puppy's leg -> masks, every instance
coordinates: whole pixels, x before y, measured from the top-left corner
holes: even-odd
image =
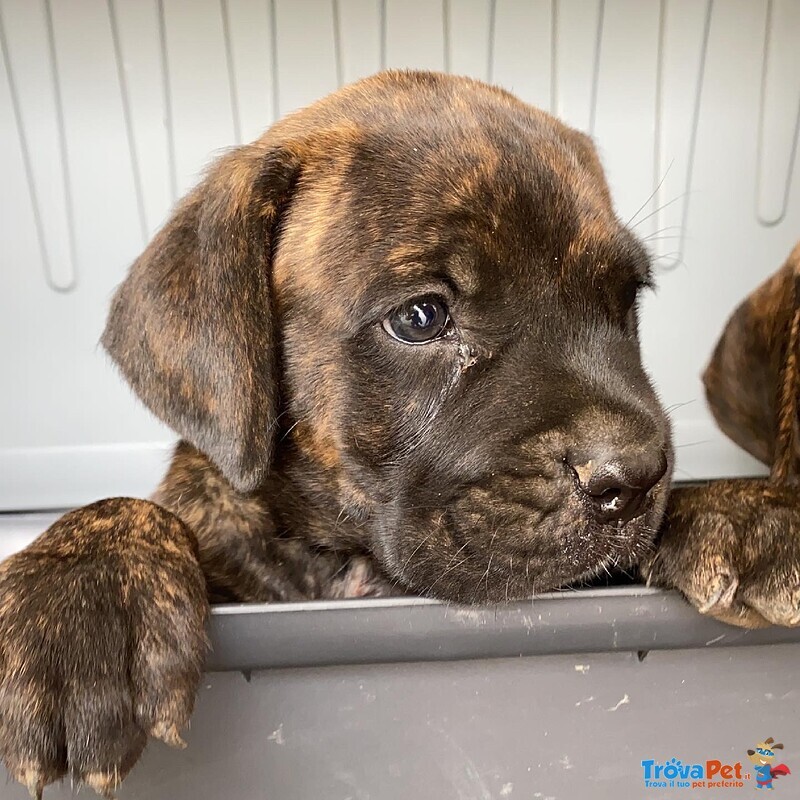
[[[197,560],[196,543],[189,529],[173,515],[148,501],[110,498],[66,514],[25,550],[0,564],[0,755],[10,773],[37,798],[45,785],[66,775],[109,797],[142,753],[149,735],[180,745],[179,731],[189,720],[206,650],[205,623],[208,609],[205,582]]]
[[[798,398],[800,394],[800,248],[798,244],[783,267],[758,288],[738,308],[729,321],[704,377],[710,406],[723,431],[759,459],[772,466],[770,481],[745,480],[716,482],[705,486],[674,490],[655,556],[643,566],[648,581],[680,589],[701,611],[746,628],[770,624],[793,625],[800,623],[800,498],[795,481],[798,468]]]
[[[198,540],[200,564],[205,575],[212,601],[271,602],[349,597],[385,596],[398,593],[397,588],[361,550],[350,550],[345,543],[335,548],[315,542],[307,529],[316,526],[327,535],[337,528],[336,508],[332,507],[331,516],[318,516],[303,508],[307,536],[290,524],[295,513],[291,501],[280,510],[278,498],[289,494],[285,486],[268,484],[259,492],[245,493],[237,491],[206,456],[186,442],[181,442],[177,448],[169,470],[154,496],[157,503],[173,512],[189,526]]]
[[[800,624],[800,497],[796,489],[774,485],[764,480],[727,480],[696,487],[679,488],[673,491],[654,555],[642,563],[642,571],[648,583],[680,590],[701,612],[742,627],[760,627],[772,624],[791,626]]]

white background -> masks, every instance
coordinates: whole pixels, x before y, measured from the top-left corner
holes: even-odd
[[[97,345],[112,290],[179,197],[219,149],[257,137],[272,120],[382,66],[444,69],[496,82],[593,135],[599,145],[621,218],[633,220],[656,256],[659,290],[643,304],[645,358],[675,419],[679,479],[757,472],[761,468],[718,433],[705,406],[699,376],[728,314],[747,293],[781,264],[800,233],[800,183],[796,158],[800,91],[800,2],[793,0],[191,0],[0,0],[0,509],[54,508],[77,504],[111,494],[147,495],[163,472],[173,436],[140,407]]]

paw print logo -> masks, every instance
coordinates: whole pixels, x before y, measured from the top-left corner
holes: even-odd
[[[780,743],[774,743],[774,739],[770,737],[763,742],[758,743],[754,749],[747,750],[748,758],[753,762],[757,789],[773,789],[773,780],[779,777],[790,775],[790,769],[783,763],[774,765],[776,755],[775,750],[784,750],[784,745]]]

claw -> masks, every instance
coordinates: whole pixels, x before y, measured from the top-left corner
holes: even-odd
[[[784,594],[774,593],[766,595],[749,591],[746,601],[755,611],[771,624],[789,627],[794,627],[800,624],[800,587]]]
[[[105,772],[92,772],[83,776],[83,782],[106,800],[114,800],[115,795],[115,791],[119,784],[119,781],[116,776]]]
[[[26,784],[29,794],[32,800],[42,800],[42,795],[44,786],[42,780],[37,781]]]
[[[160,721],[155,724],[151,730],[151,735],[155,738],[159,739],[170,746],[180,749],[184,749],[187,745],[179,733],[178,728],[174,723],[169,723],[164,721]]]
[[[717,573],[709,582],[710,593],[707,598],[702,604],[698,606],[700,612],[706,614],[713,610],[730,609],[739,585],[738,577],[730,571],[723,571]]]
[[[15,777],[20,783],[26,787],[32,800],[41,800],[44,787],[47,782],[42,771],[34,766],[27,766],[13,772]]]

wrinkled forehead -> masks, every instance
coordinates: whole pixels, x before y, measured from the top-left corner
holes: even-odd
[[[633,246],[614,214],[602,170],[589,140],[535,109],[512,113],[504,109],[462,107],[392,118],[391,123],[365,128],[332,156],[321,159],[304,171],[285,217],[274,262],[274,283],[278,300],[290,307],[297,298],[326,305],[332,296],[353,306],[353,313],[369,313],[371,309],[355,308],[358,304],[397,302],[447,282],[459,293],[476,294],[490,286],[493,292],[519,291],[523,284],[542,285],[542,280],[559,279],[590,257],[594,268],[613,261],[619,251]]]

